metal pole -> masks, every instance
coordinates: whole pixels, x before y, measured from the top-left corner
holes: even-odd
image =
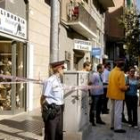
[[[51,29],[50,44],[50,62],[53,62],[58,61],[59,57],[59,44],[58,39],[59,21],[60,17],[59,19],[60,12],[59,14],[60,8],[58,0],[51,0]]]

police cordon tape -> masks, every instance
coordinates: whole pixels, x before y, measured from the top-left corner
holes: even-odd
[[[23,83],[21,84],[26,83],[33,82],[35,84],[43,84],[43,81],[42,80],[38,80],[29,78],[20,77],[7,75],[0,74],[0,78],[4,79],[8,79],[12,81],[0,82],[0,84],[20,84]],[[106,86],[92,85],[87,85],[73,86],[68,86],[64,84],[63,85],[63,89],[66,90],[73,90],[71,91],[76,90],[84,90],[93,89],[97,89],[105,87],[108,87],[105,85]]]
[[[21,83],[26,82],[24,83],[33,82],[37,84],[41,84],[41,80],[38,80],[29,78],[19,77],[15,76],[7,75],[0,74],[0,78],[6,79],[10,79],[12,81],[8,82],[0,82],[0,84],[8,83],[12,83],[10,84],[15,83],[15,81],[19,81],[21,82],[16,82],[17,83]]]

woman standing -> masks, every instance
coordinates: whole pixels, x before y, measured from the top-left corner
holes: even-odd
[[[46,105],[47,110],[42,111],[42,116],[44,121],[45,131],[44,130],[45,134],[44,140],[63,140],[63,106],[64,102],[63,98],[64,94],[64,90],[62,84],[62,78],[64,66],[64,61],[59,62],[51,63],[51,66],[53,71],[53,75],[49,77],[46,81],[43,82],[43,91],[42,95],[41,100],[44,100]],[[52,112],[50,116],[49,110],[50,111]]]
[[[139,82],[136,76],[135,75],[135,68],[132,67],[131,69],[130,67],[129,74],[126,79],[127,83],[129,84],[129,88],[126,92],[126,96],[125,97],[127,109],[128,119],[129,126],[131,126],[135,128],[138,128],[138,112],[137,114],[138,106],[138,100],[137,91],[139,83]]]

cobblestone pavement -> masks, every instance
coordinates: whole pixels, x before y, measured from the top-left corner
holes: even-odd
[[[42,132],[43,124],[42,120],[40,116],[40,111],[39,109],[37,110],[32,111],[34,112],[24,113],[11,117],[8,118],[8,117],[0,119],[0,140],[43,140],[42,136]],[[102,118],[107,124],[103,126],[101,125],[97,125],[96,127],[92,127],[92,128],[93,129],[89,130],[89,134],[85,140],[140,140],[140,133],[139,129],[135,129],[130,127],[126,124],[123,124],[123,128],[127,130],[127,133],[123,134],[119,134],[115,133],[111,130],[110,129],[110,114],[108,115],[102,115]],[[139,126],[140,124],[140,106],[139,108]],[[2,116],[0,116],[0,117],[4,117]]]

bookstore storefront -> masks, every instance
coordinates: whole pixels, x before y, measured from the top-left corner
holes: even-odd
[[[25,77],[26,75],[26,63],[27,55],[26,57],[27,51],[26,39],[27,33],[26,34],[27,27],[26,20],[22,18],[11,13],[10,12],[0,8],[0,74],[3,75],[16,76],[21,77]],[[20,112],[25,111],[26,99],[26,93],[25,95],[26,87],[26,83],[14,83],[17,82],[13,79],[8,79],[1,77],[0,78],[0,82],[3,84],[0,84],[0,114],[16,114]]]

